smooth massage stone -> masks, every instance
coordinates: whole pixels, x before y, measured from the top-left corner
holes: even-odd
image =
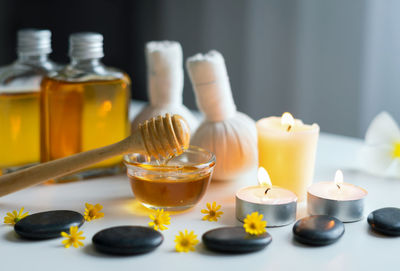
[[[117,227],[107,228],[95,234],[92,239],[92,242],[95,248],[99,251],[107,254],[128,255],[140,254],[149,252],[157,248],[163,241],[163,236],[157,231],[149,227],[133,226],[119,226]]]
[[[36,213],[28,216],[22,219],[15,224],[14,229],[18,235],[24,238],[31,239],[47,239],[52,238],[61,237],[61,232],[69,232],[69,228],[72,226],[76,226],[80,227],[84,222],[84,217],[79,213],[74,211],[62,210],[58,210],[54,211],[51,211]]]
[[[367,218],[369,224],[373,230],[382,234],[392,236],[400,236],[400,208],[393,208],[387,207],[389,208],[384,208],[376,210],[369,214],[368,219]]]
[[[309,245],[320,246],[327,245],[331,244],[335,242],[343,235],[345,230],[344,225],[341,221],[336,218],[330,216],[324,215],[316,215],[303,218],[297,221],[293,227],[293,231],[294,237],[298,242]]]
[[[272,240],[272,236],[268,233],[264,233],[260,235],[250,235],[246,233],[244,227],[224,227],[211,230],[203,234],[202,239],[203,243],[209,250],[226,253],[246,253],[260,250],[264,248],[270,244]]]

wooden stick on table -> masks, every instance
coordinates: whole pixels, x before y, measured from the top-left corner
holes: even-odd
[[[159,116],[146,121],[139,125],[139,129],[127,138],[114,144],[44,163],[12,173],[0,176],[0,197],[43,182],[49,180],[67,175],[99,162],[118,155],[130,153],[141,153],[159,158],[161,156],[166,157],[170,155],[182,153],[189,145],[190,133],[187,122],[180,116],[167,114],[163,117]]]

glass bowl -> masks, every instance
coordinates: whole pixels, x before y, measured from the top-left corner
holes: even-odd
[[[127,168],[127,174],[130,180],[132,190],[135,196],[145,207],[153,209],[163,209],[173,211],[183,210],[194,206],[204,196],[211,179],[215,164],[215,155],[204,149],[195,146],[191,146],[182,154],[162,162],[141,154],[129,154],[124,156],[124,162]]]

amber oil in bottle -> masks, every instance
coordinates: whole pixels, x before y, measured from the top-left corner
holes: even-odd
[[[0,68],[0,175],[8,173],[31,165],[39,162],[40,145],[40,140],[39,136],[40,132],[39,114],[40,94],[40,82],[43,76],[52,71],[59,69],[59,66],[50,61],[48,56],[51,52],[51,32],[48,30],[24,29],[17,32],[17,49],[18,59],[10,65]]]
[[[102,43],[103,39],[102,35],[95,33],[77,33],[70,36],[70,50],[71,64],[57,74],[44,78],[42,82],[41,111],[41,132],[42,136],[41,153],[41,160],[45,162],[118,142],[128,136],[130,132],[129,119],[130,91],[130,78],[124,73],[115,69],[106,67],[99,61],[103,54]],[[117,173],[122,170],[122,157],[118,156],[96,164],[76,174],[65,177],[56,181],[67,181]]]

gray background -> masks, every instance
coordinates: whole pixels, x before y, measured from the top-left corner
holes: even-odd
[[[239,109],[256,119],[271,115],[279,115],[285,111],[289,111],[306,122],[317,122],[321,127],[322,131],[362,137],[371,119],[382,110],[387,110],[400,120],[400,78],[398,74],[400,70],[400,1],[355,1],[341,0],[329,1],[313,0],[291,1],[225,1],[204,1],[194,2],[164,1],[161,31],[165,36],[181,40],[188,49],[184,50],[186,56],[194,53],[193,48],[203,51],[214,49],[221,51],[225,56],[235,99]],[[184,102],[190,106],[194,105],[190,86],[186,84]],[[191,17],[197,13],[195,20]]]
[[[96,31],[104,34],[106,56],[103,61],[108,65],[119,67],[128,72],[133,81],[132,98],[146,100],[146,74],[143,50],[146,41],[167,39],[181,41],[185,58],[199,52],[206,52],[212,49],[219,50],[225,57],[235,100],[239,110],[248,114],[256,120],[265,116],[280,115],[286,110],[307,123],[317,122],[323,131],[345,135],[362,137],[371,119],[382,110],[387,110],[400,121],[400,78],[397,74],[400,69],[400,1],[392,0],[205,0],[141,0],[54,1],[4,0],[0,2],[0,66],[8,63],[15,58],[15,32],[22,27],[38,27],[52,29],[54,52],[51,57],[60,62],[67,62],[67,39],[69,34],[78,31]],[[187,74],[185,76],[184,102],[191,108],[196,108],[193,92]]]

